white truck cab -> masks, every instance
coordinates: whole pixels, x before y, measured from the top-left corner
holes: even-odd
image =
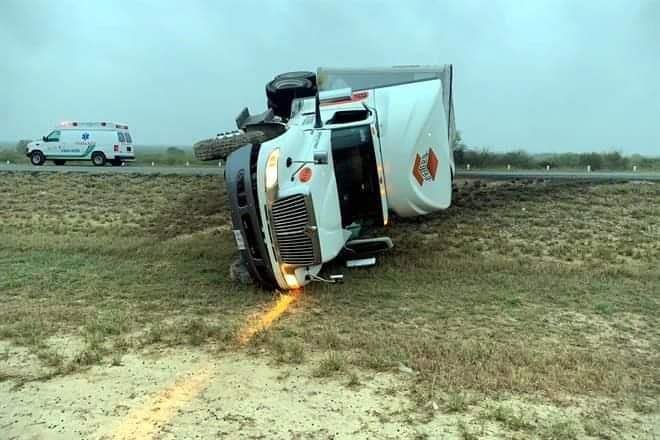
[[[370,227],[387,225],[390,211],[404,217],[424,215],[450,206],[454,171],[452,147],[455,130],[454,125],[451,65],[440,66],[415,66],[378,69],[319,69],[313,78],[306,72],[294,72],[276,77],[267,87],[271,115],[260,120],[244,110],[236,121],[240,130],[263,132],[279,126],[279,132],[260,143],[251,143],[236,149],[226,159],[225,178],[232,214],[233,230],[241,256],[252,278],[263,286],[284,289],[295,289],[315,280],[329,281],[318,276],[322,265],[340,256],[357,257],[384,244],[391,247],[388,237],[361,238]],[[273,108],[281,113],[272,118]],[[315,88],[313,96],[309,91],[311,83]]]
[[[32,142],[27,145],[25,154],[35,166],[43,165],[46,160],[52,160],[57,165],[62,165],[69,161],[79,161],[90,160],[96,166],[102,166],[108,163],[118,167],[125,162],[135,160],[135,150],[127,124],[112,122],[88,122],[68,121],[61,123],[46,136],[43,136],[41,140]]]

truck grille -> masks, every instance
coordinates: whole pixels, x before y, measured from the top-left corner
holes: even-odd
[[[279,253],[280,260],[285,263],[298,266],[306,266],[320,264],[320,256],[318,251],[318,240],[316,232],[308,233],[308,227],[313,226],[313,215],[304,195],[293,195],[274,202],[271,208],[272,223]]]

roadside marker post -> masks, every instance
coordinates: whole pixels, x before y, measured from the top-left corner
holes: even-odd
[[[184,166],[189,167],[189,161],[186,161],[186,165]]]
[[[155,162],[152,161],[151,166],[154,167],[155,166]]]
[[[633,172],[637,172],[637,167],[635,164],[633,167]]]
[[[511,165],[509,164],[507,164],[507,170],[511,170]]]
[[[222,165],[221,161],[218,162],[218,167],[221,167]]]
[[[466,169],[469,170],[470,170],[470,166],[469,162],[466,166]]]
[[[546,171],[550,171],[550,165],[546,165]]]
[[[587,165],[587,172],[590,173],[591,171],[591,165]]]

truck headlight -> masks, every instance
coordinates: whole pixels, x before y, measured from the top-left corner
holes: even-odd
[[[265,176],[266,176],[266,189],[269,190],[276,186],[278,182],[278,164],[279,160],[280,152],[279,148],[275,148],[269,155],[267,160]]]
[[[295,274],[295,269],[283,263],[280,268],[283,275],[288,288],[291,289],[296,289],[300,288],[300,284]]]

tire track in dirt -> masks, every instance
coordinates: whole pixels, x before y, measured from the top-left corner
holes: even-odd
[[[182,408],[206,389],[214,375],[214,370],[210,364],[204,362],[200,366],[177,378],[174,384],[161,390],[147,400],[141,405],[132,409],[109,434],[102,435],[101,439],[118,440],[150,439],[176,415],[178,410]]]
[[[154,394],[141,405],[134,408],[120,421],[110,434],[101,435],[101,439],[116,440],[152,439],[167,424],[176,416],[178,411],[201,394],[209,385],[217,372],[217,368],[207,362],[203,362],[198,366],[185,374],[178,377],[173,385],[167,387]],[[269,327],[283,315],[291,304],[297,299],[300,292],[298,291],[292,294],[280,296],[273,306],[247,321],[243,329],[239,332],[238,341],[241,346],[247,344],[256,333]]]

